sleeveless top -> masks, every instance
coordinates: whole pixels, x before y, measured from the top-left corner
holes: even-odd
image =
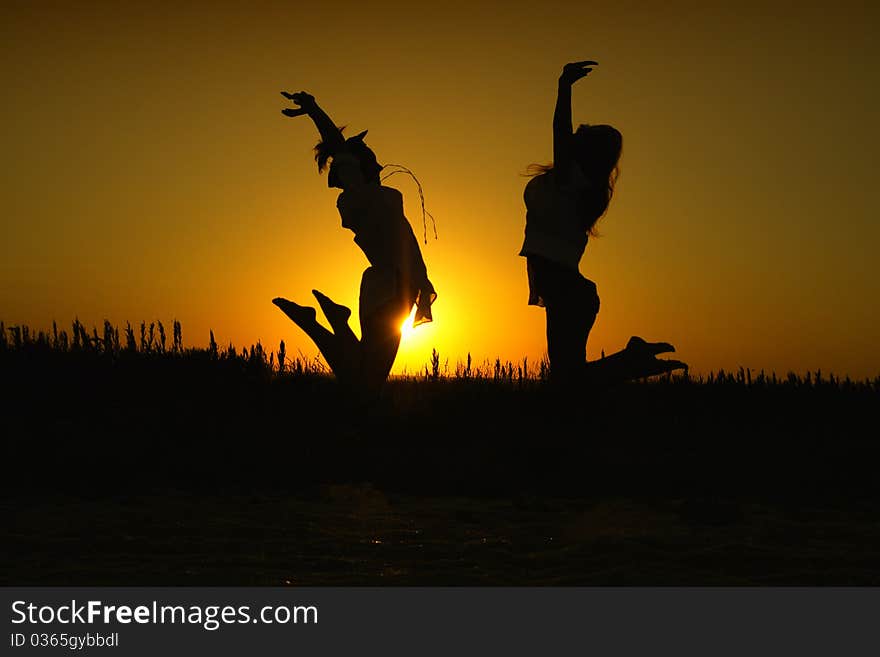
[[[341,180],[347,183],[345,190],[337,197],[337,207],[344,227],[354,232],[354,240],[364,253],[371,265],[370,275],[365,277],[361,289],[361,311],[368,313],[404,294],[409,299],[414,299],[416,310],[413,326],[432,320],[431,306],[437,295],[429,279],[417,240],[403,209],[403,195],[397,190],[387,186],[357,182],[351,167],[356,167],[359,178],[359,166],[355,158],[347,154],[339,154],[333,158]]]
[[[588,240],[588,233],[585,229],[578,202],[588,185],[586,178],[577,164],[572,162],[571,180],[563,183],[557,181],[553,170],[530,179],[524,190],[524,201],[527,209],[524,241],[519,256],[535,255],[543,257],[567,268],[577,271],[579,262],[585,250]]]

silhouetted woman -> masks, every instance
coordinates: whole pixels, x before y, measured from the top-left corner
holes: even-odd
[[[355,242],[365,254],[370,264],[362,276],[359,299],[360,341],[349,326],[350,309],[333,301],[316,290],[312,290],[333,330],[329,331],[316,321],[316,310],[279,297],[272,302],[310,336],[341,383],[363,390],[375,391],[384,383],[391,369],[400,344],[402,323],[416,305],[413,325],[432,321],[431,306],[437,295],[429,279],[418,243],[403,210],[403,200],[400,191],[380,184],[381,168],[373,151],[364,142],[365,131],[346,140],[341,131],[315,101],[314,97],[304,92],[282,94],[299,107],[282,111],[290,117],[309,115],[323,139],[314,149],[319,171],[323,172],[329,163],[328,186],[343,189],[336,202],[344,227],[353,231]]]
[[[551,376],[555,381],[568,383],[586,380],[591,382],[602,383],[649,375],[686,367],[683,363],[655,359],[656,354],[675,350],[665,343],[650,344],[637,337],[631,337],[626,349],[605,359],[588,363],[586,359],[586,343],[598,312],[600,303],[595,284],[580,274],[579,264],[596,223],[606,213],[614,191],[622,145],[622,134],[612,126],[582,124],[573,132],[571,112],[571,87],[578,80],[588,75],[597,64],[591,60],[566,64],[559,79],[557,100],[553,120],[553,165],[532,165],[533,176],[524,189],[524,199],[527,210],[524,242],[519,255],[526,257],[530,305],[544,306],[546,314],[547,347]]]

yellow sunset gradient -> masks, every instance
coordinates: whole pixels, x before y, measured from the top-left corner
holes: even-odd
[[[551,160],[551,123],[557,75],[565,61],[595,58],[600,66],[573,90],[574,122],[613,123],[624,135],[618,191],[581,264],[582,272],[597,283],[602,306],[588,345],[589,358],[619,349],[630,335],[672,342],[695,373],[740,366],[779,372],[815,370],[859,377],[880,375],[880,285],[877,168],[880,50],[875,33],[880,12],[866,3],[802,6],[779,3],[414,2],[403,3],[181,2],[5,2],[0,10],[3,146],[0,321],[43,328],[78,317],[85,325],[179,319],[185,344],[203,347],[212,328],[219,342],[275,348],[283,338],[290,356],[316,354],[312,343],[270,302],[276,295],[311,304],[313,287],[356,309],[358,284],[367,261],[340,224],[335,197],[311,159],[317,133],[308,118],[283,118],[281,90],[311,92],[335,121],[367,136],[381,163],[404,164],[419,177],[440,238],[424,230],[415,183],[401,174],[387,182],[401,190],[438,296],[433,321],[406,334],[394,372],[421,370],[435,347],[451,367],[464,358],[537,362],[545,348],[543,312],[527,305],[525,263],[519,256],[525,213],[522,196],[526,166]]]

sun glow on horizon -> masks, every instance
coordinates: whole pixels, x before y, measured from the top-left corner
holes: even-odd
[[[392,372],[422,372],[436,354],[454,372],[459,362],[539,362],[546,349],[546,312],[529,304],[526,266],[520,252],[525,224],[524,167],[552,159],[552,118],[560,66],[570,58],[599,58],[600,66],[572,89],[572,121],[612,123],[625,135],[623,170],[608,213],[581,260],[581,272],[597,285],[602,305],[586,346],[590,360],[622,349],[630,335],[671,343],[692,374],[746,368],[784,373],[820,370],[854,378],[875,377],[880,369],[880,303],[876,245],[880,242],[873,160],[880,137],[874,69],[880,53],[874,4],[854,3],[836,13],[806,7],[790,22],[781,2],[696,10],[684,2],[636,13],[627,3],[606,3],[600,13],[584,2],[536,16],[530,3],[475,3],[467,18],[441,3],[402,13],[394,6],[346,5],[343,18],[327,3],[288,3],[263,12],[248,11],[236,3],[186,3],[181,11],[100,0],[86,8],[70,3],[6,3],[3,69],[6,90],[3,201],[6,212],[0,256],[0,322],[48,331],[77,317],[86,328],[179,320],[185,347],[206,348],[212,332],[219,346],[261,344],[312,360],[320,349],[270,301],[278,295],[314,307],[313,287],[351,309],[350,328],[360,338],[359,288],[368,260],[340,223],[336,190],[317,172],[311,150],[319,134],[308,117],[283,117],[281,89],[310,90],[333,120],[367,136],[381,162],[402,162],[418,176],[395,175],[384,183],[398,189],[437,296],[432,321],[413,327],[412,316],[392,318],[402,338]],[[45,99],[45,79],[64,102],[64,121]],[[325,47],[328,20],[339,45],[319,58],[299,58]],[[824,56],[804,68],[819,37]],[[431,34],[423,34],[424,15],[430,16]]]

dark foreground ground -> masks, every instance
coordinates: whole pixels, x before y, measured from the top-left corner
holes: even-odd
[[[118,500],[48,499],[22,507],[7,503],[3,508],[9,519],[0,574],[5,584],[69,585],[611,585],[859,585],[880,583],[880,530],[875,509],[826,504],[786,507],[770,503],[721,501],[716,509],[683,499],[598,499],[433,497],[388,495],[369,487],[334,486],[317,498],[294,494],[217,495],[171,492]]]
[[[700,382],[678,379],[630,384],[602,392],[585,390],[565,399],[545,383],[510,370],[392,382],[381,399],[366,405],[348,401],[329,378],[307,372],[279,375],[266,367],[264,355],[232,356],[204,351],[164,353],[6,344],[0,351],[4,484],[0,585],[123,585],[417,585],[855,585],[880,583],[880,491],[875,481],[880,452],[876,428],[879,382],[850,383],[813,377],[775,381],[742,375]]]

